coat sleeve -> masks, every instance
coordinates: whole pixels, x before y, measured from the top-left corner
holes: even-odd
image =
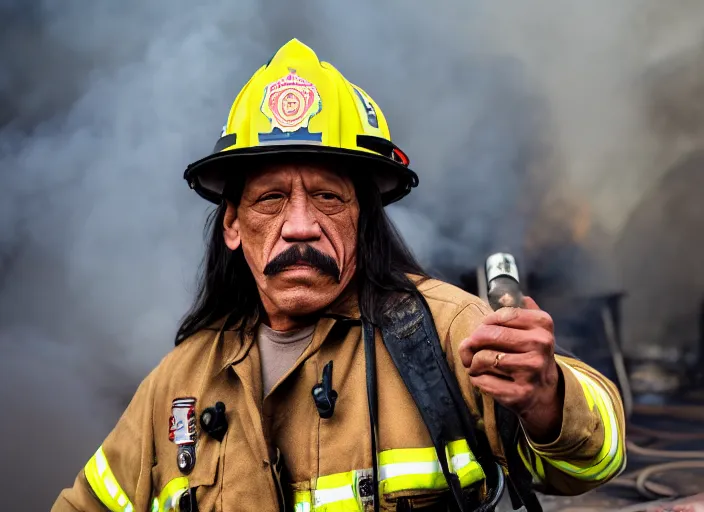
[[[626,460],[625,445],[625,423],[623,406],[618,390],[612,382],[590,366],[570,358],[555,356],[563,378],[565,392],[561,430],[557,439],[549,444],[534,443],[524,432],[519,441],[519,453],[536,481],[542,483],[547,493],[570,495],[580,494],[600,485],[615,477],[624,469]]]
[[[564,382],[564,401],[561,430],[557,439],[547,444],[538,444],[529,439],[523,430],[519,435],[518,450],[524,463],[530,471],[538,488],[548,494],[574,495],[583,493],[606,482],[619,474],[625,466],[625,424],[623,406],[619,393],[614,384],[596,370],[577,360],[560,356],[554,356]],[[461,308],[450,325],[445,342],[449,361],[458,379],[468,405],[475,410],[479,405],[483,405],[483,423],[494,453],[503,453],[497,433],[491,398],[480,394],[471,384],[466,370],[462,365],[458,352],[460,343],[472,333],[491,310],[478,299]]]
[[[151,510],[151,470],[154,459],[153,426],[153,409],[156,371],[154,369],[140,385],[130,403],[115,427],[78,475],[72,487],[62,491],[51,509],[52,512],[127,512]]]

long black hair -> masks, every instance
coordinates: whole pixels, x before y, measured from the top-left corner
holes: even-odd
[[[360,314],[373,323],[378,324],[385,309],[394,296],[418,293],[415,285],[406,274],[414,274],[424,278],[428,277],[404,242],[383,208],[379,190],[368,177],[351,174],[360,208],[358,229],[356,282],[358,289]],[[183,319],[176,336],[176,345],[200,330],[229,315],[228,324],[245,327],[258,312],[261,305],[255,281],[241,248],[231,251],[225,244],[223,233],[223,222],[227,205],[224,200],[208,217],[205,228],[207,248],[200,270],[195,301]],[[244,179],[230,183],[226,194],[236,205],[241,196]]]

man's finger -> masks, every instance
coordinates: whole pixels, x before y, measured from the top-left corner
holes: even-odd
[[[490,374],[508,377],[508,373],[502,364],[507,355],[502,352],[491,350],[482,350],[474,354],[471,365],[468,370],[468,374],[473,377],[485,374]]]
[[[526,296],[524,296],[524,308],[528,310],[540,310],[540,308],[536,302],[535,301],[535,300],[530,297]]]
[[[484,393],[489,395],[501,404],[509,408],[512,408],[525,401],[526,395],[531,391],[529,387],[492,375],[485,374],[477,377],[470,377],[471,384],[479,389]]]
[[[545,364],[545,358],[539,354],[534,352],[517,354],[513,353],[506,353],[490,350],[482,350],[475,354],[468,372],[470,376],[477,376],[485,374],[490,374],[510,377],[515,380],[520,374],[534,374],[542,370]]]
[[[523,330],[497,325],[480,325],[472,334],[469,338],[463,342],[462,347],[470,351],[475,354],[482,350],[493,350],[503,352],[510,352],[517,353],[528,352],[532,350],[540,351],[540,345],[550,344],[552,340],[552,334],[546,330],[542,329]]]
[[[537,309],[502,308],[484,317],[483,323],[489,325],[499,325],[516,329],[532,329],[538,327],[545,329],[552,332],[554,328],[552,317],[547,312]],[[532,305],[537,305],[532,301]]]
[[[473,361],[474,353],[469,345],[470,341],[470,337],[462,341],[459,346],[458,351],[462,363],[465,368],[470,368]]]

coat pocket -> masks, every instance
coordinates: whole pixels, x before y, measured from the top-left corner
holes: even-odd
[[[179,470],[177,459],[178,455],[178,447],[174,445],[166,446],[163,452],[159,454],[156,465],[151,470],[153,497],[152,512],[179,512],[179,501],[183,493],[193,488],[198,502],[198,507],[202,510],[215,511],[221,509],[217,505],[221,491],[220,479],[218,477],[220,457],[220,443],[203,435],[195,445],[195,462],[191,471],[186,475]]]

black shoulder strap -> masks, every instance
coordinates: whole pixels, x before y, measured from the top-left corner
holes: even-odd
[[[462,438],[466,438],[472,452],[484,471],[491,498],[476,510],[483,511],[493,510],[503,490],[503,473],[496,462],[485,433],[476,426],[477,419],[472,416],[462,396],[458,383],[447,362],[429,309],[422,296],[407,296],[387,312],[380,327],[384,344],[416,404],[429,432],[446,479],[450,486],[457,508],[464,512],[466,508],[458,477],[449,471],[445,448],[448,442]],[[531,488],[531,477],[519,458],[519,462],[524,471],[514,473],[509,461],[510,478],[524,482],[515,489],[528,512],[538,512],[543,511]],[[517,440],[518,420],[512,415],[516,423],[504,425],[506,434],[512,429],[511,437]],[[504,441],[506,447],[515,445]],[[528,480],[524,481],[526,473]]]
[[[495,402],[495,418],[498,431],[503,447],[509,474],[508,481],[508,489],[514,511],[523,506],[529,512],[542,512],[542,507],[533,490],[532,476],[523,463],[518,452],[518,446],[520,426],[517,416],[506,408]]]
[[[465,499],[457,476],[449,470],[445,445],[454,440],[465,438],[478,462],[484,471],[492,496],[503,481],[496,469],[496,464],[484,432],[476,428],[476,420],[472,418],[460,392],[459,386],[450,369],[440,345],[433,319],[421,296],[406,296],[395,306],[387,312],[380,327],[384,344],[409,392],[413,398],[428,430],[445,477],[450,487],[456,505],[461,512],[466,510]],[[493,510],[482,506],[479,510]]]

